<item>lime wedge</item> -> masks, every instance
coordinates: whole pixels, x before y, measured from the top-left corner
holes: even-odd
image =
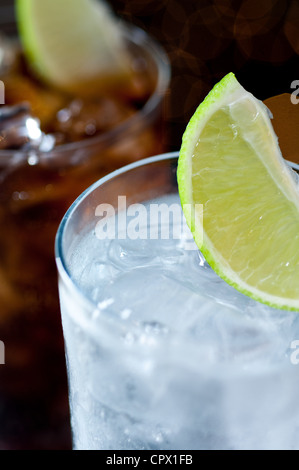
[[[107,86],[128,78],[130,68],[128,54],[124,45],[121,23],[115,18],[110,10],[101,0],[17,0],[17,15],[20,34],[27,59],[31,67],[39,76],[52,85],[68,91],[80,89],[80,91],[89,93],[94,83],[98,86]]]
[[[207,261],[217,274],[241,292],[262,302],[277,308],[299,311],[299,194],[296,179],[283,158],[265,105],[242,87],[233,74],[229,73],[215,86],[195,112],[185,131],[180,152],[178,168],[178,180],[180,197],[187,222],[199,247]],[[197,204],[203,204],[203,217],[197,216]]]

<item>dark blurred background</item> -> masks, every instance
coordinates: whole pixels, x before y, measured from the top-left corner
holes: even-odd
[[[164,46],[171,60],[173,72],[167,115],[171,136],[170,149],[178,149],[181,142],[181,135],[194,110],[215,83],[227,73],[233,71],[242,85],[262,100],[274,95],[286,92],[292,93],[290,86],[293,80],[299,79],[299,0],[125,0],[111,0],[111,4],[116,12],[124,18],[146,30]]]
[[[292,91],[290,87],[293,80],[299,79],[299,0],[122,0],[109,0],[110,5],[118,15],[144,29],[163,45],[169,56],[172,66],[172,80],[168,98],[168,106],[165,113],[170,135],[170,150],[176,150],[180,146],[182,132],[195,109],[214,84],[232,70],[244,87],[263,100],[274,95]],[[13,30],[13,0],[0,0],[0,20],[9,19],[7,29]]]

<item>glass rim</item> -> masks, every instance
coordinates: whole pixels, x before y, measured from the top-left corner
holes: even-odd
[[[46,157],[52,154],[64,152],[77,151],[96,145],[103,144],[112,140],[126,131],[126,130],[153,113],[159,106],[163,100],[171,79],[171,68],[170,61],[166,52],[162,46],[149,34],[144,30],[135,25],[125,21],[121,21],[123,33],[126,39],[130,40],[135,44],[145,49],[154,60],[157,67],[157,83],[151,94],[142,107],[131,116],[112,129],[97,136],[93,136],[77,142],[72,142],[56,146],[48,152],[44,152],[39,150],[35,151],[34,154]],[[5,149],[0,151],[0,158],[16,156],[20,157],[28,155],[28,151],[20,150]]]
[[[87,305],[91,309],[96,309],[96,304],[84,294],[80,288],[73,280],[69,269],[68,269],[63,251],[63,239],[67,224],[79,205],[96,189],[113,179],[137,168],[160,162],[179,158],[179,151],[173,151],[171,152],[165,153],[142,159],[124,166],[116,170],[101,178],[90,186],[78,196],[68,209],[61,221],[56,234],[54,251],[55,249],[55,259],[58,272],[59,275],[68,288],[78,296],[83,303]]]

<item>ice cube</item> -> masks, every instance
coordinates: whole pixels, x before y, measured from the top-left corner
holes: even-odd
[[[5,106],[0,109],[0,149],[23,149],[27,151],[34,150],[51,151],[55,144],[54,136],[46,135],[41,131],[40,125],[40,121],[32,116],[30,106],[26,103],[22,103],[14,106]]]
[[[133,115],[136,111],[130,104],[126,104],[111,98],[105,97],[101,97],[92,101],[79,99],[75,99],[57,113],[51,131],[64,136],[65,142],[72,142],[84,139],[110,130],[126,119]]]

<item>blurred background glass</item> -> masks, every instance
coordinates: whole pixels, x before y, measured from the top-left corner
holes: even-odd
[[[5,104],[9,106],[24,101],[29,101],[34,115],[43,117],[49,114],[55,125],[53,132],[57,145],[44,153],[34,144],[23,139],[23,132],[27,135],[34,122],[24,104],[9,120],[4,118],[8,108],[1,108],[0,131],[0,336],[5,345],[5,364],[0,369],[0,449],[65,449],[71,447],[65,363],[57,285],[57,275],[54,257],[54,239],[60,220],[71,203],[88,186],[109,172],[132,161],[151,156],[166,149],[167,137],[163,120],[165,110],[164,101],[169,85],[170,69],[167,57],[159,45],[140,29],[127,25],[122,35],[130,53],[134,79],[128,88],[129,92],[119,89],[89,101],[85,98],[70,97],[41,85],[30,76],[28,69],[22,60],[17,60],[11,68],[1,68],[0,79],[5,83]],[[16,33],[13,11],[1,3],[0,22],[3,26],[1,31],[10,37]],[[86,132],[91,124],[102,132],[96,134]],[[2,51],[10,50],[10,42],[5,42]]]

